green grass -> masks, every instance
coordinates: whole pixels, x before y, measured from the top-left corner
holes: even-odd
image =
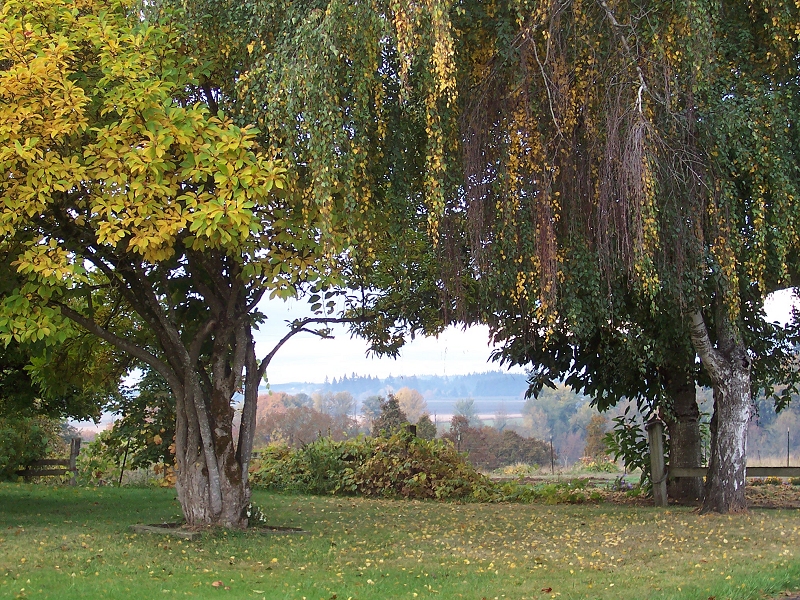
[[[754,510],[742,516],[700,516],[689,509],[656,510],[607,504],[571,506],[458,504],[281,495],[255,492],[255,500],[270,517],[271,524],[304,528],[306,535],[235,532],[206,534],[197,542],[183,542],[159,536],[132,534],[128,525],[175,520],[180,512],[172,489],[79,488],[2,484],[0,488],[0,597],[59,598],[290,598],[294,599],[485,598],[687,598],[769,598],[800,586],[800,562],[795,556],[800,530],[796,510]]]

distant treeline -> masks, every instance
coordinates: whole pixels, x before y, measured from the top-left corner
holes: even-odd
[[[501,371],[449,376],[404,376],[381,378],[370,376],[362,376],[354,373],[322,383],[303,382],[271,385],[271,389],[290,393],[303,393],[348,391],[356,397],[385,394],[389,390],[395,390],[405,387],[419,390],[428,401],[439,398],[448,399],[498,397],[506,397],[522,399],[528,387],[527,376],[523,373],[509,373]]]

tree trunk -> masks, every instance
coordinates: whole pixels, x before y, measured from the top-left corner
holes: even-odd
[[[694,378],[686,368],[672,368],[666,372],[665,383],[665,391],[672,408],[666,416],[666,420],[670,442],[669,453],[669,467],[700,467],[702,459],[702,440],[700,430],[700,413],[696,398],[696,388]],[[698,477],[673,479],[668,482],[668,496],[680,503],[690,503],[703,498],[703,479]]]
[[[711,424],[711,453],[702,512],[740,512],[746,510],[745,486],[747,429],[752,413],[752,403],[750,385],[750,363],[747,351],[734,325],[730,323],[723,307],[717,313],[717,348],[712,344],[702,314],[697,311],[692,317],[692,341],[714,386],[714,412]]]
[[[706,485],[706,497],[701,512],[740,512],[746,510],[745,485],[746,455],[745,451],[747,430],[752,412],[749,369],[731,369],[730,377],[724,383],[714,385],[714,413],[711,423],[711,457]]]
[[[217,389],[211,399],[199,386],[195,386],[195,396],[179,403],[178,425],[188,428],[186,434],[179,431],[176,440],[177,475],[176,488],[187,524],[191,526],[221,526],[229,528],[245,528],[247,524],[247,510],[250,499],[250,491],[246,479],[242,477],[242,470],[233,436],[233,410],[223,390]],[[178,440],[186,440],[182,445]]]

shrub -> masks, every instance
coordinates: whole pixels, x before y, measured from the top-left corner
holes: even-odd
[[[264,449],[251,466],[251,482],[254,487],[302,493],[334,494],[490,502],[522,502],[543,501],[550,504],[592,502],[600,501],[600,494],[587,490],[588,479],[534,486],[513,482],[498,484],[478,472],[449,442],[442,440],[425,440],[402,430],[389,437],[363,438],[339,442],[322,438],[301,448],[292,449],[284,445],[274,445]]]
[[[345,471],[341,489],[347,492],[356,492],[368,496],[394,496],[408,498],[464,499],[491,500],[497,496],[496,486],[486,477],[477,472],[473,466],[448,443],[441,440],[426,440],[401,431],[389,437],[373,438],[373,452],[363,463]]]
[[[619,477],[615,478],[613,482],[608,485],[608,489],[611,491],[622,492],[628,492],[634,489],[635,486],[626,480],[624,475],[620,475]]]
[[[640,487],[648,493],[652,486],[650,468],[650,453],[648,440],[641,425],[636,418],[628,416],[631,407],[627,407],[624,415],[616,417],[612,420],[615,424],[612,431],[606,434],[605,441],[609,451],[615,460],[622,459],[628,472],[633,471],[637,468],[641,469]],[[668,440],[665,440],[664,450],[666,458],[669,450]]]
[[[503,484],[503,499],[509,501],[529,502],[541,501],[547,504],[568,504],[597,503],[603,499],[597,491],[588,489],[589,480],[585,478],[555,483],[548,483],[530,486],[516,484]]]
[[[344,471],[352,465],[362,463],[372,452],[371,441],[364,437],[343,441],[335,441],[329,438],[321,437],[299,448],[292,449],[283,444],[274,444],[265,448],[251,466],[250,476],[253,487],[303,493],[326,494],[336,491],[341,487]]]
[[[510,476],[520,478],[534,474],[539,469],[539,465],[534,464],[532,465],[524,463],[515,463],[517,464],[508,465],[495,470],[495,473],[505,476]]]
[[[77,459],[78,478],[84,484],[104,484],[114,480],[116,475],[113,471],[118,470],[117,462],[123,458],[114,451],[110,451],[107,443],[111,435],[110,430],[104,430],[97,435],[95,440],[82,447]]]
[[[771,476],[763,478],[751,478],[747,480],[747,485],[753,486],[774,485],[782,485],[783,483],[782,478],[774,476]],[[794,483],[796,477],[789,481],[794,485],[800,484],[800,480],[798,480],[798,483]]]
[[[58,433],[59,424],[53,420],[39,417],[2,417],[0,421],[0,480],[16,478],[16,472],[32,462],[46,457],[50,451],[55,450],[60,444]]]
[[[477,472],[451,445],[441,440],[425,440],[405,432],[398,432],[389,437],[363,438],[339,442],[321,438],[301,448],[291,449],[285,446],[269,446],[251,468],[251,481],[254,486],[277,490],[319,494],[341,493],[371,496],[392,496],[410,498],[466,498],[472,496],[483,499],[491,497],[494,490],[491,481]]]

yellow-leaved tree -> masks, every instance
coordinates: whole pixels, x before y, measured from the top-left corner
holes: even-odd
[[[319,236],[319,210],[290,193],[283,163],[260,150],[252,128],[238,126],[220,112],[207,77],[210,61],[189,47],[175,14],[149,15],[125,0],[6,0],[0,10],[0,253],[18,272],[21,284],[2,296],[0,307],[0,340],[43,340],[57,345],[65,334],[65,321],[94,334],[162,375],[177,398],[176,453],[178,496],[188,523],[246,527],[250,494],[247,479],[252,446],[258,386],[275,351],[293,334],[315,323],[338,320],[324,316],[295,322],[275,349],[262,359],[256,357],[252,331],[264,317],[255,308],[264,295],[287,297],[313,286],[320,294],[338,284],[336,233]],[[236,393],[244,395],[243,414],[238,434],[234,429],[232,403]]]

